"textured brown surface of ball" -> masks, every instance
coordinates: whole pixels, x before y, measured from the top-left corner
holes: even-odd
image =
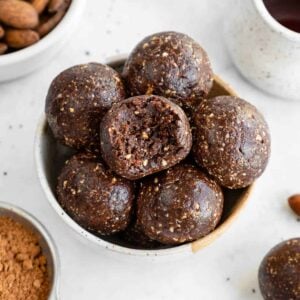
[[[202,172],[193,165],[180,164],[157,175],[147,179],[142,183],[137,202],[138,207],[137,212],[137,216],[138,222],[147,236],[164,244],[174,245],[198,239],[210,233],[217,225],[221,217],[223,208],[223,194],[219,185],[209,178]]]
[[[102,116],[109,110],[113,103],[123,100],[125,97],[125,90],[119,74],[114,70],[108,66],[96,63],[91,63],[87,64],[74,66],[64,71],[55,78],[50,86],[46,100],[46,113],[48,122],[56,139],[63,144],[76,149],[80,149],[99,150],[99,126]]]
[[[192,138],[188,119],[180,107],[165,98],[157,96],[147,96],[143,95],[130,98],[114,105],[104,117],[101,123],[100,130],[101,149],[103,158],[113,171],[122,176],[129,179],[138,179],[143,177],[168,168],[176,164],[187,156],[191,148]]]
[[[209,92],[213,83],[213,74],[208,56],[204,50],[200,45],[187,35],[175,32],[160,32],[147,37],[140,42],[131,53],[125,64],[123,74],[128,88],[131,95],[153,94],[172,98],[176,103],[189,110],[192,107],[197,105]]]
[[[96,156],[90,153],[81,153],[73,155],[65,164],[58,179],[57,191],[58,201],[66,212],[80,225],[86,229],[104,235],[112,234],[125,229],[130,222],[134,197],[134,187],[132,182],[115,175],[102,164]]]
[[[294,238],[287,241],[285,241],[274,247],[264,258],[260,266],[259,273],[259,283],[261,292],[265,300],[300,300],[300,238]]]
[[[265,169],[270,155],[270,139],[269,130],[266,122],[260,113],[254,106],[239,98],[231,96],[220,96],[206,100],[203,100],[195,112],[193,121],[195,128],[193,134],[194,139],[193,150],[194,157],[198,164],[203,167],[224,187],[235,189],[245,187],[253,183],[255,179],[261,175]]]
[[[121,234],[122,239],[126,242],[131,246],[137,249],[156,249],[162,246],[163,245],[154,240],[149,238],[143,231],[140,225],[136,223],[135,223],[125,228],[127,229],[123,232]]]

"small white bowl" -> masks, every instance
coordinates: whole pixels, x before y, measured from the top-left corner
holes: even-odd
[[[105,237],[101,238],[87,231],[79,225],[65,212],[57,201],[55,193],[58,175],[64,163],[75,151],[60,144],[55,140],[44,115],[38,126],[35,139],[35,158],[38,177],[47,199],[54,209],[63,220],[67,224],[85,240],[90,241],[96,245],[120,253],[134,256],[157,257],[162,257],[179,255],[183,256],[191,253],[195,253],[202,248],[208,245],[225,232],[231,223],[235,220],[239,213],[244,207],[252,191],[253,185],[243,189],[230,191],[225,191],[225,199],[223,216],[219,224],[216,229],[206,236],[196,241],[177,246],[167,247],[156,249],[147,250],[130,248],[125,244],[113,238]],[[227,94],[228,95],[236,95],[233,89],[220,78],[215,75],[214,85],[210,93],[210,97]],[[106,62],[111,66],[117,70],[121,69],[125,61],[124,56],[116,56]]]
[[[16,51],[12,53],[6,54],[0,56],[0,82],[11,80],[26,75],[48,63],[51,63],[51,60],[62,47],[80,22],[79,21],[85,5],[85,0],[72,0],[70,7],[61,21],[52,31],[35,44],[23,49]]]
[[[0,216],[8,217],[20,223],[27,228],[37,235],[43,254],[47,259],[47,270],[50,282],[50,290],[48,300],[60,300],[59,293],[60,267],[60,262],[59,258],[58,251],[53,240],[51,236],[45,227],[33,216],[29,213],[20,208],[8,203],[2,202],[0,200]]]
[[[263,0],[245,0],[241,1],[235,1],[225,19],[224,27],[224,35],[225,41],[233,62],[244,77],[261,89],[273,95],[278,96],[284,99],[290,99],[300,101],[300,97],[299,93],[300,87],[300,33],[293,31],[282,25],[270,14]]]

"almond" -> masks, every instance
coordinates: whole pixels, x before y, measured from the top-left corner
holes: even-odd
[[[8,47],[5,43],[1,43],[0,41],[0,55],[4,54],[7,50],[8,48]]]
[[[36,32],[32,30],[28,29],[8,29],[6,32],[5,39],[8,46],[17,49],[23,48],[31,45],[35,43],[39,40],[39,34]],[[2,0],[0,0],[1,3]]]
[[[27,2],[19,0],[0,0],[0,21],[5,24],[19,29],[28,29],[33,28],[37,26],[39,21],[37,12],[31,4]]]
[[[50,0],[48,11],[51,13],[54,13],[59,11],[65,4],[65,0]]]
[[[4,37],[5,33],[4,29],[0,24],[0,39]]]
[[[49,0],[32,0],[31,5],[32,3],[32,5],[38,13],[39,14],[41,14],[45,9],[49,2]]]
[[[288,201],[289,205],[294,212],[299,216],[300,216],[300,194],[295,194],[297,195],[294,195],[290,197],[289,197]]]
[[[37,31],[39,33],[40,37],[42,37],[49,33],[52,29],[54,29],[57,24],[61,21],[65,14],[68,7],[65,3],[58,12],[43,22],[38,26]]]

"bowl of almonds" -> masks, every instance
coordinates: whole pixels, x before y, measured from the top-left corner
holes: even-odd
[[[25,75],[44,65],[63,47],[64,43],[71,34],[81,15],[85,2],[85,0],[0,0],[0,82],[14,79]]]

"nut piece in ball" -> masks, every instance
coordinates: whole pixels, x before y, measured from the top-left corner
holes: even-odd
[[[223,208],[223,194],[219,185],[209,178],[202,172],[193,165],[180,164],[157,175],[147,179],[143,182],[139,193],[137,203],[138,207],[137,214],[137,219],[143,230],[151,239],[156,240],[164,244],[172,244],[174,245],[198,239],[210,233],[217,225],[221,217]]]
[[[73,156],[66,163],[58,179],[57,193],[58,201],[66,212],[80,225],[86,229],[103,235],[107,235],[115,233],[125,229],[130,221],[134,195],[134,187],[132,182],[115,175],[109,170],[98,160],[96,156],[90,153],[80,153]]]
[[[242,188],[249,185],[262,174],[266,167],[270,153],[270,137],[267,124],[260,112],[252,105],[245,101],[239,98],[231,96],[219,96],[207,100],[203,100],[195,112],[193,122],[195,126],[194,133],[194,140],[193,149],[194,157],[198,164],[206,169],[222,186],[233,189]]]
[[[108,66],[96,63],[91,63],[87,64],[74,66],[64,71],[54,79],[49,89],[46,101],[46,113],[48,122],[56,139],[63,144],[76,149],[80,149],[99,150],[99,125],[102,117],[113,104],[125,98],[125,90],[119,74],[114,70]]]
[[[101,123],[100,130],[101,149],[103,158],[113,171],[122,176],[131,180],[138,179],[151,174],[168,168],[176,164],[187,156],[190,150],[192,141],[190,128],[188,120],[181,108],[172,102],[162,97],[156,96],[147,96],[143,95],[130,98],[114,105],[104,117]]]
[[[290,299],[295,300],[300,300],[300,238],[294,238],[283,242],[273,248],[265,257],[260,265],[259,274],[259,283],[261,292],[265,300],[286,300]]]
[[[188,36],[184,34],[175,32],[160,32],[147,37],[138,44],[132,52],[125,64],[123,73],[128,89],[132,96],[146,94],[153,94],[171,98],[185,109],[191,110],[190,108],[197,105],[203,97],[207,96],[213,84],[213,74],[208,56],[204,50],[198,43]]]

